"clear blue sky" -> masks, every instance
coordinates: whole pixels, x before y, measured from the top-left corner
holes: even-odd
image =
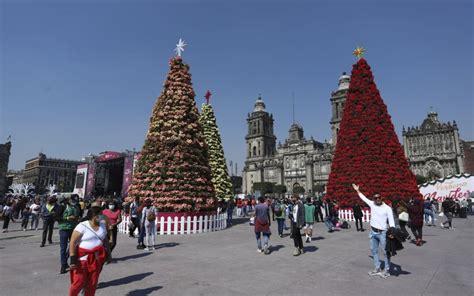
[[[295,93],[297,121],[304,127],[306,138],[312,136],[320,142],[330,138],[330,97],[343,71],[350,72],[356,59],[350,54],[358,44],[367,48],[366,58],[371,66],[379,89],[391,115],[399,137],[403,126],[420,125],[432,105],[443,122],[457,120],[462,139],[474,141],[473,76],[473,10],[472,1],[283,1],[3,1],[1,5],[1,69],[0,141],[4,142],[12,134],[11,170],[24,168],[25,160],[35,157],[41,150],[50,157],[78,159],[88,154],[109,150],[140,149],[143,144],[152,108],[168,71],[168,61],[179,38],[183,38],[188,45],[182,57],[190,64],[197,104],[201,106],[206,89],[213,91],[212,101],[222,136],[227,160],[237,161],[241,170],[245,157],[246,114],[252,111],[255,100],[260,92],[269,110],[274,114],[277,139],[283,142],[291,123],[291,92]]]

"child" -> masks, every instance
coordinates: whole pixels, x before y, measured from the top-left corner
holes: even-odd
[[[25,231],[26,231],[28,225],[29,219],[31,213],[30,212],[30,207],[25,207],[25,208],[22,212],[22,222],[21,226],[24,232]]]

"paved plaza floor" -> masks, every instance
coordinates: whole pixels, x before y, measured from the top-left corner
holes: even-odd
[[[313,243],[305,243],[305,254],[293,258],[293,241],[288,237],[281,238],[276,235],[276,223],[272,223],[271,254],[267,255],[257,252],[253,228],[244,221],[223,231],[188,236],[157,236],[157,250],[150,252],[136,249],[136,240],[120,233],[114,254],[115,262],[105,266],[101,274],[97,295],[343,295],[474,295],[474,241],[473,216],[467,219],[454,219],[455,230],[448,230],[437,227],[423,227],[424,238],[427,242],[422,248],[406,242],[405,249],[393,258],[392,276],[388,278],[371,277],[366,273],[372,269],[372,262],[368,255],[369,251],[368,232],[356,232],[355,228],[328,233],[322,223],[316,224]],[[20,223],[12,223],[9,232],[0,234],[0,295],[67,295],[69,284],[69,274],[59,275],[59,245],[58,229],[54,231],[53,244],[40,249],[41,231],[20,231]]]

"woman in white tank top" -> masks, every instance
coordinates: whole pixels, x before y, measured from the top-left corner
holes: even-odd
[[[72,235],[69,248],[71,264],[70,266],[71,280],[71,286],[69,292],[70,296],[77,296],[81,290],[84,290],[86,296],[94,296],[97,285],[99,276],[103,265],[107,259],[107,254],[104,242],[107,238],[107,228],[105,223],[101,221],[101,209],[98,207],[91,207],[88,213],[89,219],[78,224],[75,228]]]

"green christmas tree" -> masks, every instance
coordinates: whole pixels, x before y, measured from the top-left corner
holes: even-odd
[[[138,162],[137,171],[128,195],[131,200],[136,197],[145,198],[151,198],[154,204],[160,211],[175,212],[199,212],[215,210],[217,203],[214,188],[211,179],[211,171],[209,164],[207,146],[205,142],[202,128],[199,122],[199,113],[194,99],[195,95],[192,85],[188,66],[179,55],[170,60],[170,69],[162,91],[153,109],[145,142]]]
[[[233,197],[232,190],[232,185],[227,169],[221,138],[214,113],[213,107],[209,103],[210,91],[206,93],[207,102],[202,105],[200,120],[200,122],[203,128],[205,140],[208,146],[209,154],[209,163],[211,168],[212,178],[216,194],[219,199],[229,200]]]

